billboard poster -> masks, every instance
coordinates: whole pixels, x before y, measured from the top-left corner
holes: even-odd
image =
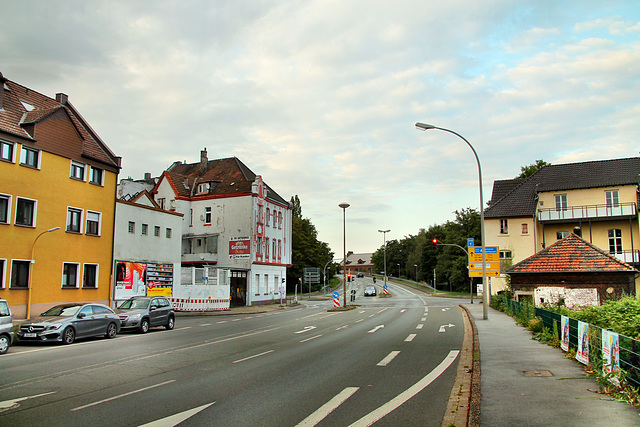
[[[561,317],[561,328],[562,332],[561,341],[561,346],[562,350],[567,351],[569,350],[569,319],[567,316],[563,315]]]
[[[576,360],[588,366],[589,360],[589,336],[588,332],[589,324],[585,322],[578,321],[578,348],[576,354]]]
[[[229,255],[230,259],[249,259],[251,255],[251,241],[249,237],[232,237],[229,241]]]
[[[619,371],[620,367],[619,362],[619,337],[617,333],[602,329],[602,342],[603,364],[603,370],[605,375],[615,371]]]
[[[173,279],[173,264],[167,264],[123,261],[117,260],[116,265],[114,299],[119,302],[134,296],[157,295],[166,296],[170,297],[172,295]]]
[[[125,290],[131,292],[135,295],[144,295],[146,278],[146,264],[144,263],[129,262],[123,261],[118,261],[116,264],[116,289]]]

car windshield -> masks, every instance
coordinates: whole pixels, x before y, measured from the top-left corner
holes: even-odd
[[[75,315],[80,309],[83,305],[63,305],[61,306],[55,306],[41,314],[44,316],[62,316],[67,317]]]
[[[119,307],[119,309],[145,309],[147,308],[149,304],[149,300],[145,299],[130,299],[122,303]]]

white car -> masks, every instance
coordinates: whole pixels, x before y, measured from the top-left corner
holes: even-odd
[[[365,288],[364,292],[364,296],[376,296],[377,294],[376,288],[372,286],[369,286]]]

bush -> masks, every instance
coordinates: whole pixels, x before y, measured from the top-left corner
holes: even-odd
[[[536,317],[534,318],[529,320],[529,325],[528,323],[527,329],[533,333],[537,333],[542,332],[544,325],[543,321],[540,317]]]

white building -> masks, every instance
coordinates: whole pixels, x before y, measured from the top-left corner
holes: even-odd
[[[201,162],[192,164],[175,163],[162,174],[153,190],[156,202],[161,207],[184,214],[182,225],[182,245],[181,249],[182,275],[181,290],[174,289],[174,295],[179,294],[193,298],[229,298],[232,305],[247,305],[268,303],[284,297],[284,281],[287,267],[291,265],[292,210],[288,202],[281,197],[236,157],[208,161],[206,149],[201,152]]]
[[[161,209],[148,191],[144,190],[128,200],[116,200],[114,248],[113,258],[114,262],[114,293],[113,298],[117,303],[135,295],[157,295],[179,297],[174,290],[180,289],[181,278],[180,273],[180,256],[181,244],[182,214]]]

